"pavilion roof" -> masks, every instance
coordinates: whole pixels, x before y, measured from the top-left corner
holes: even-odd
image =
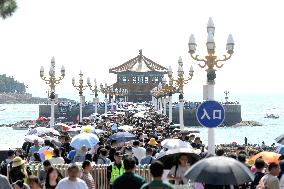
[[[114,68],[109,69],[109,72],[112,73],[118,73],[127,71],[138,72],[145,72],[154,71],[164,73],[166,74],[168,70],[168,69],[156,63],[150,59],[146,57],[142,54],[142,50],[139,50],[139,55],[134,58],[131,59],[121,65]]]

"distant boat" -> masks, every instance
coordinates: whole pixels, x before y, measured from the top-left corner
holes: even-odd
[[[263,118],[277,119],[279,118],[279,116],[274,114],[265,114],[267,115]]]
[[[15,130],[28,130],[29,128],[29,126],[25,125],[14,125],[11,127]]]

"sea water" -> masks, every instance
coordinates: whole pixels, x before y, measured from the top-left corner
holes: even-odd
[[[216,144],[220,144],[236,142],[242,144],[244,143],[244,138],[248,137],[248,143],[259,144],[263,141],[268,145],[270,145],[275,142],[274,139],[278,136],[284,133],[284,100],[281,95],[268,95],[264,96],[256,95],[246,95],[242,96],[238,96],[237,100],[242,104],[242,120],[257,121],[263,124],[263,126],[251,127],[239,127],[235,128],[233,127],[215,128],[215,136]],[[35,120],[38,116],[38,105],[12,104],[6,105],[0,105],[0,109],[6,109],[0,112],[0,124],[14,123],[23,120]],[[24,137],[27,132],[26,130],[14,130],[11,128],[0,128],[0,148],[21,147]],[[207,128],[193,128],[200,131],[199,135],[204,143],[207,144]],[[279,115],[280,119],[268,119],[264,118],[267,113],[273,113]]]

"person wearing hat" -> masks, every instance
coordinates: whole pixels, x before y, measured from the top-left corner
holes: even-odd
[[[27,172],[25,166],[25,162],[22,158],[17,156],[17,157],[14,158],[12,164],[12,168],[9,173],[9,179],[11,183],[13,183],[19,180],[23,180],[27,178]]]
[[[115,161],[107,168],[108,172],[107,177],[108,175],[108,180],[110,181],[110,185],[112,185],[116,178],[121,175],[125,172],[124,166],[122,161],[123,155],[120,151],[116,151],[114,155],[114,157]]]
[[[151,138],[149,142],[148,141],[148,145],[156,147],[155,146],[159,143],[157,143],[155,138]]]

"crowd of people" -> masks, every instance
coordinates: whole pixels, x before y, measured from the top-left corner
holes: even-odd
[[[178,185],[183,186],[187,185],[193,188],[217,188],[220,186],[214,186],[201,183],[192,183],[189,185],[185,175],[188,169],[196,162],[185,153],[177,154],[175,163],[168,171],[166,175],[164,170],[168,165],[158,159],[160,153],[167,150],[161,144],[164,139],[179,139],[189,144],[191,148],[197,150],[199,159],[206,158],[210,158],[211,155],[207,154],[206,148],[200,137],[188,131],[175,131],[168,123],[168,118],[155,112],[149,111],[142,117],[136,117],[129,113],[114,115],[109,117],[103,116],[99,119],[95,119],[93,123],[97,129],[104,131],[98,135],[99,141],[93,148],[89,148],[83,144],[79,149],[74,149],[70,144],[73,134],[66,132],[61,132],[61,136],[54,136],[51,132],[42,145],[37,139],[32,142],[25,142],[20,153],[9,149],[6,160],[1,163],[0,189],[18,188],[43,189],[93,189],[97,188],[98,184],[92,173],[94,164],[107,166],[107,177],[109,188],[118,189],[128,188],[131,189],[171,189]],[[221,145],[217,147],[216,156],[226,156],[236,159],[247,166],[255,176],[254,182],[232,187],[237,188],[266,188],[273,189],[284,188],[284,177],[281,176],[284,172],[284,161],[281,155],[278,162],[267,164],[263,159],[259,158],[252,163],[246,160],[264,149],[251,146],[248,148],[234,144],[229,146]],[[119,125],[132,125],[133,129],[129,132],[135,136],[135,139],[128,141],[117,139],[110,140],[112,134],[119,132]],[[134,173],[135,167],[150,165],[150,170],[152,177],[151,183],[144,178]],[[69,164],[66,177],[64,177],[55,165],[63,165]],[[32,175],[31,167],[38,164],[42,165],[38,175]]]

